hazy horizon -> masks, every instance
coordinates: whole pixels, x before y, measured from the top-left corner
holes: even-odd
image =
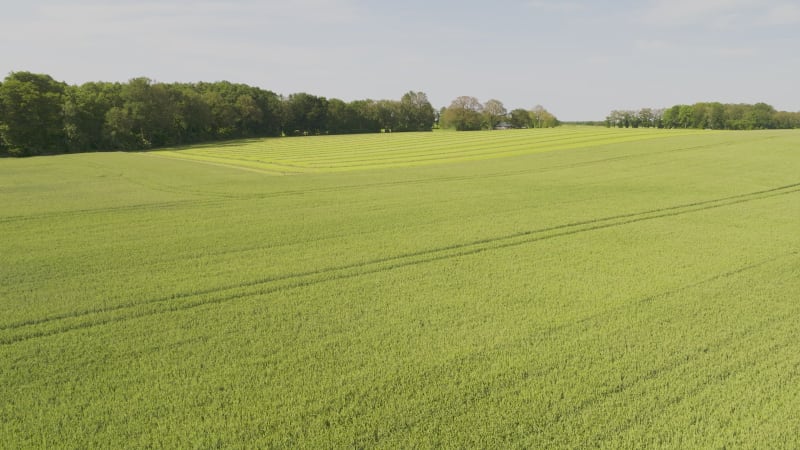
[[[409,90],[425,92],[437,110],[462,95],[501,100],[509,110],[541,104],[563,121],[601,120],[613,109],[633,109],[709,101],[732,103],[766,102],[781,110],[800,111],[800,93],[795,87],[800,61],[794,46],[800,36],[800,7],[792,2],[739,0],[615,2],[613,6],[585,1],[554,2],[521,0],[492,4],[485,2],[406,2],[402,6],[349,0],[197,2],[182,0],[139,2],[122,1],[109,5],[83,0],[69,2],[53,0],[5,4],[0,22],[1,75],[20,70],[45,73],[73,85],[91,81],[125,81],[142,75],[163,82],[231,81],[256,86],[282,94],[305,92],[348,101],[358,99],[398,99]]]

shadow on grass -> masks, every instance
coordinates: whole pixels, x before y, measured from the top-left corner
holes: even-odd
[[[274,139],[282,139],[278,137],[262,137],[260,138],[238,138],[229,140],[205,142],[181,145],[173,146],[155,147],[147,149],[125,150],[119,150],[126,153],[144,153],[160,151],[175,151],[192,150],[214,148],[237,147],[246,144],[253,144]]]

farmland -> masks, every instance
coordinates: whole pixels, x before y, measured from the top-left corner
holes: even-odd
[[[456,136],[452,132],[426,133],[398,133],[363,135],[314,137],[313,144],[303,140],[253,140],[247,143],[240,141],[233,144],[233,148],[212,144],[185,149],[157,151],[152,154],[196,161],[248,167],[275,174],[319,173],[415,166],[478,160],[584,147],[594,145],[646,140],[680,133],[693,134],[697,131],[629,130],[624,132],[602,128],[575,128],[537,130],[535,134],[524,129],[491,134],[479,133]]]
[[[793,131],[676,131],[564,127],[559,129],[464,133],[449,132],[310,137],[241,141],[147,152],[64,155],[0,161],[0,447],[415,447],[797,447],[800,443],[800,319],[800,133]]]

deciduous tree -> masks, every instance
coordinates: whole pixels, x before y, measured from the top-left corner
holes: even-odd
[[[482,119],[482,111],[483,107],[476,97],[462,96],[455,99],[446,110],[443,117],[443,121],[446,127],[453,128],[459,131],[476,130],[481,129]]]
[[[404,94],[397,109],[398,113],[397,127],[397,131],[431,131],[434,121],[434,110],[425,93],[410,91]]]
[[[483,106],[483,110],[484,118],[489,129],[494,129],[498,123],[505,119],[507,115],[507,111],[502,102],[495,99],[489,99]]]
[[[531,119],[530,115],[528,111],[522,108],[518,108],[511,111],[510,116],[510,121],[511,125],[515,128],[527,128],[531,126]]]
[[[6,77],[0,88],[0,138],[9,153],[19,155],[31,155],[43,153],[59,153],[64,151],[66,146],[66,137],[64,131],[63,100],[66,84],[57,82],[47,75],[35,74],[28,72],[15,72]]]

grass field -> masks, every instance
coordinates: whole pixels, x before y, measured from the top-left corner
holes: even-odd
[[[184,149],[169,149],[152,153],[159,156],[186,159],[214,164],[235,165],[274,174],[288,174],[334,172],[415,166],[478,160],[577,148],[607,144],[647,140],[677,134],[697,134],[697,130],[621,130],[591,127],[566,127],[534,130],[512,130],[488,133],[458,133],[451,131],[441,131],[434,133],[400,133],[311,137],[307,139],[253,140],[249,142],[236,141],[229,145],[212,144]]]
[[[106,153],[0,160],[0,448],[222,447],[597,447],[800,447],[800,131],[688,132],[567,128],[511,132],[435,133],[273,139],[142,153]]]

